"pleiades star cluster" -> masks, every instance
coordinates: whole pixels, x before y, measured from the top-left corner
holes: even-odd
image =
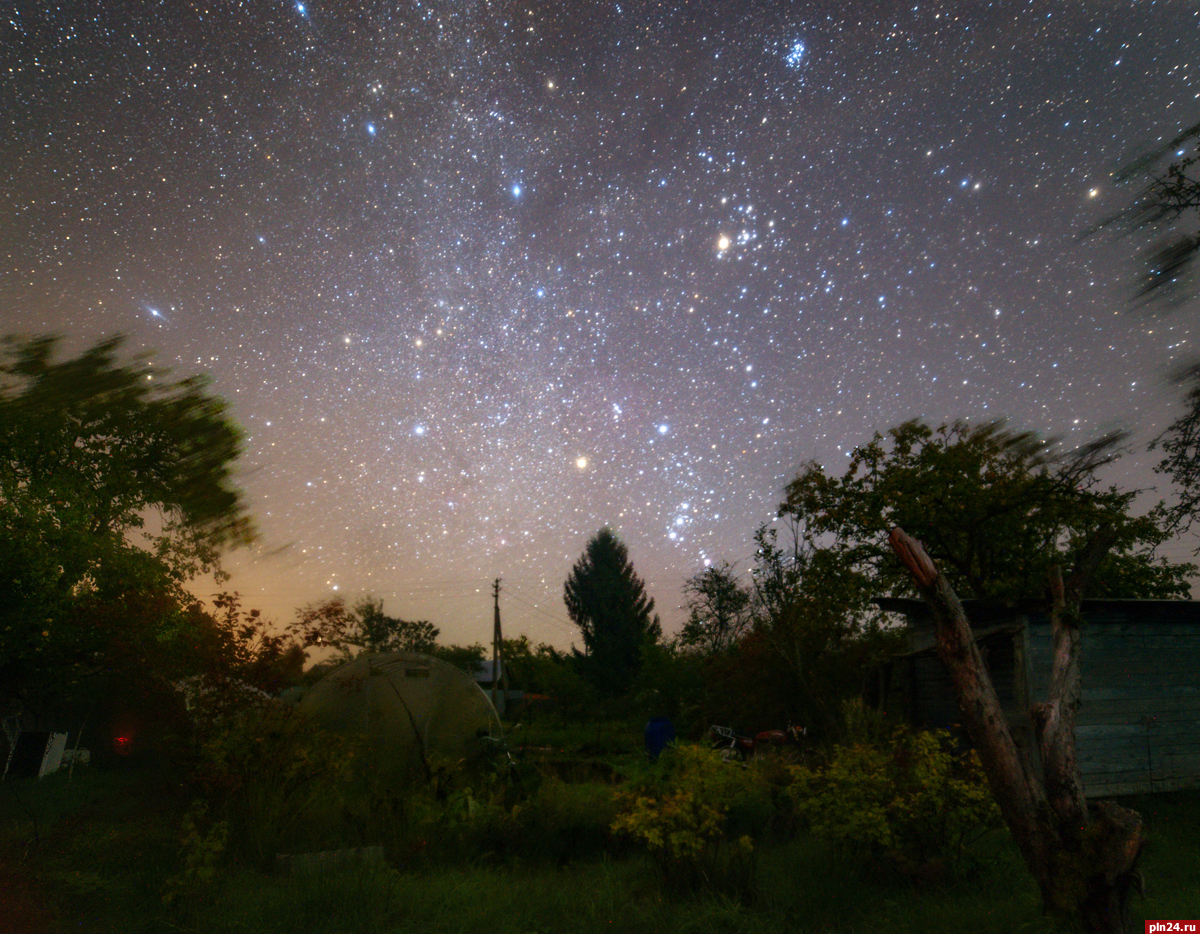
[[[34,3],[0,2],[0,321],[5,332],[63,332],[72,350],[117,331],[177,375],[207,372],[247,435],[240,476],[263,535],[258,547],[229,561],[247,602],[286,620],[295,606],[333,593],[382,595],[389,614],[431,619],[455,642],[490,637],[490,580],[502,576],[505,629],[566,646],[572,635],[561,600],[562,581],[590,535],[607,523],[619,532],[669,625],[679,620],[680,582],[710,560],[748,561],[754,527],[772,517],[784,483],[809,459],[838,472],[852,446],[904,419],[1008,418],[1011,424],[1081,441],[1120,425],[1150,437],[1178,412],[1163,375],[1190,353],[1194,313],[1155,318],[1130,313],[1134,242],[1077,235],[1129,197],[1111,174],[1135,153],[1200,118],[1200,9],[1192,2],[599,2],[494,2],[463,0]],[[1137,476],[1153,458],[1136,450],[1125,469]]]

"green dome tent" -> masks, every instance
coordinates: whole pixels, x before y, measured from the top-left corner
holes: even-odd
[[[366,737],[369,765],[378,771],[415,776],[424,774],[431,757],[442,760],[472,759],[483,751],[482,735],[500,736],[500,723],[492,703],[471,676],[448,663],[417,652],[392,652],[361,656],[337,668],[318,683],[300,701],[299,708],[324,729],[344,735]]]

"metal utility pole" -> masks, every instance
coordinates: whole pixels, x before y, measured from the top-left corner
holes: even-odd
[[[492,702],[498,713],[504,715],[506,705],[508,681],[503,658],[503,642],[499,601],[501,578],[496,578],[493,583],[494,616],[492,686]]]

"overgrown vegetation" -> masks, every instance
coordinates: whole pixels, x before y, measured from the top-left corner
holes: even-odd
[[[528,729],[531,747],[559,740],[554,752],[528,752],[518,763],[524,774],[465,772],[446,763],[433,783],[404,792],[356,784],[310,766],[314,738],[295,731],[253,761],[285,757],[276,773],[258,778],[245,766],[229,794],[282,815],[312,781],[327,781],[325,807],[295,810],[314,826],[298,836],[296,824],[257,818],[253,807],[221,805],[207,812],[163,772],[82,770],[8,788],[0,798],[0,862],[13,882],[30,884],[44,910],[42,931],[372,932],[437,930],[464,931],[486,922],[500,932],[870,930],[1053,931],[1003,829],[965,837],[971,856],[954,867],[927,864],[922,872],[895,857],[897,843],[926,834],[915,814],[950,811],[919,787],[919,776],[929,776],[934,788],[977,781],[935,736],[916,734],[895,741],[835,749],[803,766],[779,756],[761,756],[746,766],[721,761],[702,747],[681,745],[652,767],[635,751],[635,725],[608,723],[612,752],[597,757],[590,752],[596,725],[572,729],[556,721]],[[1200,890],[1192,873],[1200,797],[1183,793],[1143,800],[1152,841],[1144,863],[1148,895],[1135,903],[1135,917],[1194,917],[1200,910]],[[867,756],[889,776],[911,773],[889,792],[878,781],[867,795],[898,807],[879,823],[839,822],[833,816],[868,778],[848,764]],[[380,845],[385,859],[313,872],[280,870],[273,853]],[[606,763],[605,782],[586,769],[559,779],[544,764],[549,760]],[[876,846],[881,825],[895,819],[899,828],[886,845]],[[818,828],[820,814],[841,836],[835,841]],[[968,790],[959,799],[968,811],[977,801]],[[33,840],[31,814],[38,818],[38,841]],[[808,795],[805,782],[825,783]],[[958,833],[945,838],[956,852]]]

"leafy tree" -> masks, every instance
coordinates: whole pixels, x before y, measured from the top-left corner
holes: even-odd
[[[436,648],[440,629],[427,621],[410,621],[384,615],[382,600],[368,597],[356,603],[354,611],[358,621],[357,645],[365,652],[408,651],[428,653]]]
[[[515,638],[505,639],[503,643],[503,656],[512,688],[533,693],[549,693],[551,684],[556,682],[555,671],[570,666],[571,658],[567,653],[563,653],[544,643],[534,644],[526,634]]]
[[[463,671],[473,675],[481,669],[488,655],[488,649],[479,642],[468,645],[434,645],[427,653],[458,668]]]
[[[220,573],[218,559],[222,548],[247,542],[254,533],[241,496],[233,484],[233,466],[240,450],[241,436],[227,415],[225,402],[209,394],[203,376],[173,381],[142,357],[120,361],[121,337],[102,341],[71,360],[56,361],[59,338],[39,337],[21,342],[8,337],[0,350],[0,702],[19,704],[106,667],[118,645],[146,650],[179,633],[184,610],[192,601],[182,583],[203,572]],[[92,623],[118,605],[150,593],[160,595],[159,609],[114,629]]]
[[[866,681],[878,663],[898,648],[896,634],[882,630],[882,615],[872,601],[878,593],[875,581],[867,571],[848,562],[840,549],[818,546],[795,516],[783,515],[780,525],[760,527],[756,532],[754,624],[755,634],[783,662],[789,677],[787,704],[780,704],[778,716],[786,714],[809,729],[816,738],[827,738],[839,729],[844,702],[862,696],[868,685]],[[779,531],[786,533],[781,545]]]
[[[571,619],[580,629],[586,651],[574,653],[581,673],[601,694],[612,696],[622,694],[630,685],[640,669],[643,646],[661,639],[661,625],[652,600],[645,592],[644,584],[634,571],[625,546],[608,527],[600,530],[588,543],[583,554],[574,566],[564,585],[564,601]]]
[[[383,600],[369,596],[362,598],[351,609],[343,597],[339,596],[310,604],[300,609],[298,618],[290,628],[306,647],[325,646],[335,649],[339,660],[346,660],[364,654],[381,652],[410,651],[432,654],[438,650],[437,640],[441,630],[428,621],[410,621],[383,614]]]
[[[748,630],[752,619],[752,592],[741,583],[733,566],[724,561],[699,571],[686,581],[683,586],[686,607],[690,613],[678,638],[680,646],[708,655],[724,653],[731,650]]]
[[[883,592],[901,595],[917,592],[888,545],[889,529],[899,525],[921,540],[954,588],[973,597],[1029,597],[1044,594],[1049,567],[1073,560],[1099,527],[1113,528],[1115,538],[1092,579],[1090,597],[1187,598],[1193,566],[1155,558],[1154,549],[1168,538],[1166,511],[1159,505],[1142,517],[1129,514],[1137,493],[1102,487],[1095,473],[1112,459],[1112,439],[1066,454],[1030,433],[1011,432],[997,422],[975,427],[960,422],[935,428],[912,420],[854,450],[844,475],[830,478],[818,464],[808,464],[788,486],[781,513],[798,523],[803,539],[846,575],[874,581]]]

